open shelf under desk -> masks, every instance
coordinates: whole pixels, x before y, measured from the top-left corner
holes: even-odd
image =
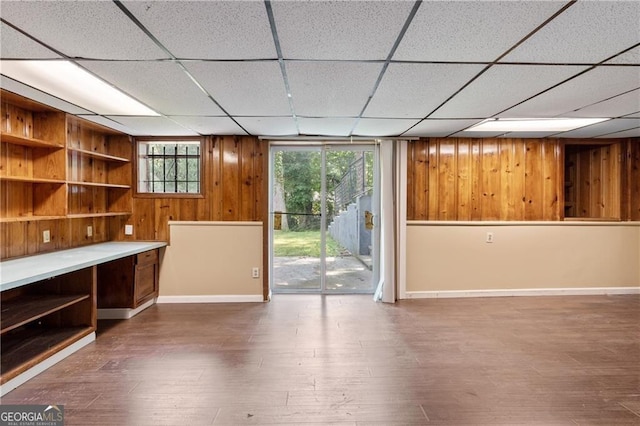
[[[75,326],[71,327],[48,328],[42,327],[26,327],[14,330],[1,338],[1,346],[2,355],[0,368],[2,372],[1,383],[3,384],[42,361],[48,358],[60,350],[96,330],[90,326]]]
[[[83,294],[79,295],[36,295],[22,296],[17,300],[11,300],[3,302],[1,307],[0,326],[0,334],[4,334],[23,325],[65,308],[89,298],[89,294]]]

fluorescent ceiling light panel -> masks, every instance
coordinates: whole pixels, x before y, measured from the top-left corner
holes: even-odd
[[[73,63],[68,61],[0,61],[0,72],[4,75],[98,114],[107,115],[158,116],[160,115],[156,112]]]
[[[497,118],[493,119],[487,119],[463,131],[486,132],[513,132],[517,131],[524,132],[546,132],[559,131],[557,132],[567,131],[608,120],[611,118],[547,118],[543,119],[533,118]]]

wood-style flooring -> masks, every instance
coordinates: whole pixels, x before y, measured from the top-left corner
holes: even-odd
[[[394,305],[374,303],[369,296],[276,295],[271,303],[156,305],[127,321],[100,321],[97,340],[2,398],[2,404],[64,404],[67,425],[182,425],[291,424],[384,425],[405,424],[480,425],[640,425],[640,295],[443,299],[401,301]]]

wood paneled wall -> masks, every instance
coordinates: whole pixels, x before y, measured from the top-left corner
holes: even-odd
[[[410,142],[408,153],[407,215],[409,220],[447,220],[460,221],[477,220],[481,221],[496,220],[560,220],[562,206],[561,149],[557,140],[430,138]]]
[[[133,197],[132,217],[112,218],[112,234],[115,240],[169,240],[168,221],[262,221],[267,210],[268,194],[266,185],[268,181],[268,143],[255,137],[231,136],[205,138],[203,150],[203,179],[202,184],[203,198],[152,197]],[[133,224],[134,232],[132,236],[124,236],[124,224]]]
[[[0,223],[0,237],[1,241],[0,256],[3,259],[77,247],[90,244],[104,242],[111,240],[109,232],[109,218],[103,217],[88,218],[59,219]],[[42,235],[45,230],[50,230],[50,243],[43,243]],[[90,224],[94,233],[90,238],[87,234],[87,228]]]
[[[621,218],[621,183],[624,178],[621,172],[621,151],[623,143],[613,143],[601,144],[597,143],[580,145],[568,144],[565,147],[565,217],[611,219]]]
[[[585,140],[551,139],[497,139],[426,138],[409,143],[408,155],[407,220],[449,220],[453,221],[526,220],[548,221],[561,220],[570,216],[581,218],[640,220],[640,139]],[[567,188],[567,210],[565,210],[565,182],[573,187]],[[575,144],[581,144],[584,148],[576,148]],[[571,176],[571,163],[575,176]]]
[[[623,180],[622,193],[622,213],[623,217],[633,221],[640,221],[640,138],[634,138],[629,141],[622,154],[623,158],[623,172],[628,178]]]

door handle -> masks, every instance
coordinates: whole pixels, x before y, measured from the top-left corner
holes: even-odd
[[[274,213],[274,230],[281,230],[282,228],[282,212],[277,211],[275,212]]]
[[[374,227],[373,219],[374,217],[373,213],[367,210],[366,209],[364,214],[365,218],[365,228],[368,230],[372,230]]]

